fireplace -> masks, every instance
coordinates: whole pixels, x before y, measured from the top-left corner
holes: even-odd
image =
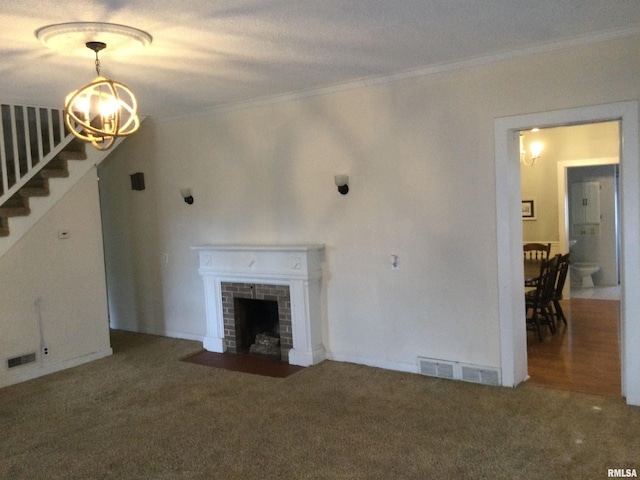
[[[291,313],[289,287],[285,285],[277,285],[225,282],[221,282],[221,296],[223,311],[223,319],[226,350],[233,353],[251,353],[268,356],[288,361],[288,355],[293,345],[293,340],[291,332]]]
[[[199,272],[204,281],[207,330],[203,343],[205,349],[212,352],[237,351],[238,346],[235,299],[271,300],[277,302],[278,322],[277,330],[280,337],[281,358],[294,365],[309,366],[325,360],[326,354],[322,339],[321,284],[324,245],[279,245],[275,246],[237,245],[209,245],[193,247],[199,254]]]
[[[255,353],[281,357],[279,324],[277,302],[272,300],[259,300],[239,298],[234,298],[235,320],[235,336],[236,352]],[[228,343],[228,351],[232,348]],[[265,347],[262,352],[259,347]]]

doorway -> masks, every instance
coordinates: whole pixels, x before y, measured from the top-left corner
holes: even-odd
[[[527,379],[526,331],[521,327],[525,312],[522,297],[522,280],[524,273],[521,258],[522,220],[519,151],[519,131],[539,127],[593,123],[615,120],[621,120],[620,201],[620,247],[622,268],[621,273],[621,341],[622,393],[628,404],[640,405],[640,351],[635,347],[640,341],[640,302],[636,299],[640,286],[640,199],[638,153],[638,102],[632,101],[604,105],[501,118],[495,120],[495,150],[497,253],[502,381],[504,386],[515,386]]]
[[[618,287],[618,248],[617,169],[619,161],[620,137],[618,121],[559,126],[520,133],[524,148],[535,142],[544,148],[536,164],[522,160],[520,168],[523,199],[535,199],[535,218],[523,216],[523,242],[548,244],[552,246],[552,255],[571,252],[571,264],[593,263],[599,269],[585,280],[575,271],[571,271],[565,284],[562,304],[567,323],[558,322],[557,331],[553,336],[545,327],[542,341],[529,334],[527,341],[527,363],[530,382],[536,385],[614,397],[621,395],[621,381],[619,331],[619,297],[603,301],[598,295],[603,292],[611,295]],[[594,288],[583,285],[586,280],[595,282]]]
[[[566,292],[573,298],[610,299],[620,299],[619,208],[619,156],[614,157],[558,162],[558,197],[565,200],[559,212],[559,225],[567,232],[572,252],[572,258],[575,263],[595,263],[595,272],[586,279],[574,274],[569,285],[570,289]],[[572,188],[574,197],[584,185],[596,186],[596,197],[597,223],[581,225],[571,216],[577,216],[576,209],[581,212],[581,205],[572,198]],[[572,206],[572,201],[579,204]]]

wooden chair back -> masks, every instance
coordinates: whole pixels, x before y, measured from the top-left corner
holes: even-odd
[[[541,267],[537,283],[536,299],[537,305],[540,308],[546,307],[551,301],[555,290],[559,265],[560,255],[556,255],[551,259],[543,261]]]
[[[525,304],[527,312],[531,311],[531,316],[526,318],[527,328],[536,331],[539,340],[542,341],[542,333],[541,329],[542,325],[547,325],[552,333],[556,332],[555,324],[551,308],[556,282],[560,255],[556,255],[551,259],[542,261],[539,275],[536,281],[536,287],[535,291],[525,294]]]
[[[534,262],[540,262],[548,260],[550,255],[551,247],[550,243],[546,244],[538,243],[528,243],[523,245],[523,252],[525,261]]]
[[[556,281],[555,284],[554,300],[559,300],[563,298],[562,294],[567,276],[569,270],[570,258],[570,253],[568,253],[559,257],[558,270]]]

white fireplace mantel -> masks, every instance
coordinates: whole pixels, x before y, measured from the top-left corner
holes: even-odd
[[[322,326],[320,302],[321,278],[322,274],[321,265],[324,253],[324,245],[318,244],[309,245],[206,245],[191,247],[199,252],[199,272],[204,280],[207,333],[203,345],[206,350],[214,352],[224,352],[226,348],[224,337],[221,283],[227,282],[272,284],[289,286],[290,294],[293,347],[289,354],[289,364],[305,366],[314,365],[325,359],[326,353],[322,340]]]

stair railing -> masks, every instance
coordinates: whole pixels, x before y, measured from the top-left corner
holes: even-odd
[[[69,143],[73,140],[74,136],[66,132],[62,110],[40,107],[1,104],[0,125],[0,205],[2,205],[32,178]]]

